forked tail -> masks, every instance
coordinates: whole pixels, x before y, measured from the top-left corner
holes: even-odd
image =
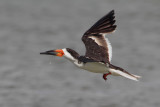
[[[139,78],[141,78],[141,76],[135,75],[134,74],[130,74],[130,73],[121,68],[110,64],[110,68],[109,71],[114,75],[119,75],[127,78],[133,80],[138,81]]]

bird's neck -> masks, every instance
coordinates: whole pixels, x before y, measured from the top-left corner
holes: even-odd
[[[77,67],[81,67],[79,68],[83,67],[84,63],[78,60],[79,59],[65,57],[67,59],[77,66]]]
[[[69,60],[77,66],[79,67],[83,66],[83,62],[82,62],[78,60],[79,58],[79,54],[73,50],[71,49],[63,49],[64,53],[64,57]]]

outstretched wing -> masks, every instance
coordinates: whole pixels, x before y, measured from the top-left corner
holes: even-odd
[[[84,34],[82,38],[82,40],[84,43],[86,48],[86,52],[85,56],[92,59],[106,63],[110,63],[112,56],[112,48],[110,44],[110,43],[106,37],[105,39],[105,35],[108,33],[110,33],[114,31],[116,27],[116,25],[114,25],[115,21],[114,18],[115,18],[114,14],[114,10],[111,11],[97,22],[87,31]]]

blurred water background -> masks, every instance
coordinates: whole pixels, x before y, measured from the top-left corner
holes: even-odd
[[[160,0],[0,0],[0,107],[160,107]],[[48,56],[42,56],[38,54],[40,52],[52,49],[56,49],[68,47],[74,49],[80,54],[84,55],[85,51],[84,45],[81,40],[83,33],[88,29],[99,19],[113,9],[115,10],[117,29],[114,34],[107,35],[111,42],[113,47],[113,55],[112,64],[122,67],[131,73],[143,76],[139,83],[122,77],[117,77],[109,76],[106,83],[102,78],[102,74],[91,73],[77,68],[66,59]]]

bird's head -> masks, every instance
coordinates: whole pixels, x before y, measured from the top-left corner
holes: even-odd
[[[47,55],[52,55],[62,57],[63,56],[68,59],[74,61],[72,60],[78,59],[79,55],[78,53],[73,50],[69,48],[66,48],[62,49],[50,50],[45,52],[41,52],[40,54]]]
[[[39,53],[41,54],[48,55],[52,55],[61,57],[65,54],[64,53],[63,49],[57,49],[55,50],[51,50],[44,52]]]

